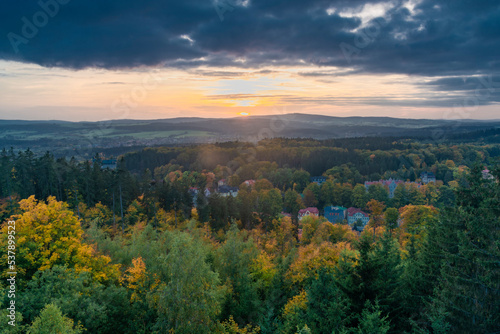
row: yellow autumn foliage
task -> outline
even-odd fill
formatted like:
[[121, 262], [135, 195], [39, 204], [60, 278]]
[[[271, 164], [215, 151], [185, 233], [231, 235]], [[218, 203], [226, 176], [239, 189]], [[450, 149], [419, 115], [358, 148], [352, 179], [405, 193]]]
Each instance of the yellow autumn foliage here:
[[398, 235], [401, 245], [405, 248], [410, 238], [413, 238], [417, 247], [420, 247], [427, 235], [429, 225], [438, 219], [439, 210], [434, 207], [429, 205], [411, 205], [411, 204], [399, 209], [400, 217], [400, 227], [398, 233]]
[[266, 288], [270, 286], [273, 278], [277, 272], [277, 269], [274, 263], [272, 262], [273, 258], [272, 256], [265, 252], [261, 252], [254, 260], [251, 266], [251, 274], [257, 281], [262, 282], [263, 286]]
[[287, 277], [293, 284], [302, 283], [307, 277], [317, 277], [320, 269], [325, 268], [331, 270], [333, 270], [337, 264], [339, 259], [340, 253], [345, 249], [351, 250], [350, 244], [346, 242], [340, 242], [333, 244], [330, 242], [324, 242], [318, 245], [316, 244], [310, 244], [299, 248], [298, 257], [290, 267], [287, 273]]
[[283, 310], [283, 317], [286, 318], [294, 315], [298, 313], [298, 311], [307, 309], [307, 295], [306, 291], [302, 290], [299, 294], [289, 299], [285, 306]]
[[283, 326], [279, 333], [290, 333], [295, 332], [297, 327], [302, 327], [304, 324], [302, 319], [304, 314], [307, 310], [307, 294], [303, 289], [299, 294], [295, 296], [288, 300], [282, 312]]
[[132, 260], [132, 266], [125, 271], [122, 281], [127, 287], [133, 291], [131, 298], [131, 302], [139, 300], [142, 293], [146, 287], [146, 266], [141, 256]]
[[215, 332], [217, 333], [226, 334], [256, 334], [260, 333], [260, 327], [258, 326], [254, 327], [250, 324], [249, 324], [242, 328], [237, 324], [232, 315], [231, 317], [230, 315], [229, 319], [220, 323], [219, 329]]
[[[10, 218], [15, 221], [16, 251], [16, 270], [20, 276], [29, 279], [39, 270], [45, 270], [51, 268], [55, 265], [65, 265], [78, 271], [89, 271], [97, 281], [115, 280], [119, 278], [119, 265], [109, 265], [111, 259], [107, 256], [99, 255], [93, 245], [83, 243], [83, 232], [78, 219], [65, 202], [57, 201], [55, 197], [49, 197], [46, 202], [36, 200], [34, 195], [19, 202], [21, 213]], [[3, 223], [0, 241], [1, 247], [7, 249], [7, 224]], [[7, 263], [7, 254], [2, 255], [2, 263]]]

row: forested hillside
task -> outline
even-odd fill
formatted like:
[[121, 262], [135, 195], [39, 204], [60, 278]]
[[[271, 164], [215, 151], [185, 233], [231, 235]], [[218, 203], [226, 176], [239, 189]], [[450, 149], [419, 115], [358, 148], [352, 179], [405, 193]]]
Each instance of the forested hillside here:
[[[364, 138], [325, 140], [301, 139], [266, 139], [257, 143], [233, 142], [175, 147], [150, 148], [119, 156], [116, 167], [106, 168], [101, 153], [86, 161], [69, 158], [54, 158], [50, 152], [39, 156], [30, 151], [3, 150], [0, 157], [0, 214], [3, 222], [0, 244], [5, 251], [15, 239], [16, 292], [16, 328], [1, 321], [0, 333], [44, 333], [44, 327], [55, 322], [64, 333], [329, 333], [495, 333], [500, 331], [500, 163], [500, 145], [475, 143], [471, 135], [471, 143], [451, 145], [430, 143], [414, 139]], [[368, 224], [351, 224], [345, 219], [331, 223], [324, 213], [331, 206], [360, 209], [369, 216]], [[9, 253], [1, 252], [2, 317], [9, 315]], [[382, 184], [364, 184], [368, 181], [400, 180], [394, 192]], [[319, 215], [298, 216], [303, 208], [318, 208]], [[422, 172], [435, 174], [436, 181], [424, 182]], [[15, 235], [8, 227], [15, 220]]]

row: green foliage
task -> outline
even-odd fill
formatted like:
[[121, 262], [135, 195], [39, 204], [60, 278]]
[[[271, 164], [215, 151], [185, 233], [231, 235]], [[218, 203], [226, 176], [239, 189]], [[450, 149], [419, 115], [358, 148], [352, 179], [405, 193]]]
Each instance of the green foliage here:
[[282, 210], [283, 205], [281, 193], [276, 189], [272, 189], [259, 192], [258, 207], [258, 211], [260, 214], [261, 218], [266, 224], [266, 228], [267, 230], [273, 219], [276, 219]]
[[158, 253], [152, 279], [155, 280], [155, 275], [160, 281], [154, 282], [148, 295], [149, 304], [157, 311], [158, 317], [154, 327], [161, 332], [172, 330], [176, 333], [209, 333], [216, 325], [216, 318], [220, 313], [222, 301], [224, 297], [224, 288], [220, 286], [219, 275], [212, 270], [207, 262], [208, 250], [201, 241], [194, 238], [185, 233], [175, 232], [169, 232], [164, 235], [164, 244], [167, 248], [162, 252]]
[[379, 184], [373, 184], [375, 185], [370, 185], [368, 188], [368, 198], [375, 200], [382, 203], [388, 203], [389, 199], [389, 193], [387, 189], [383, 186]]
[[28, 284], [27, 289], [19, 294], [19, 308], [28, 322], [34, 321], [36, 316], [48, 302], [62, 309], [71, 318], [81, 323], [85, 328], [93, 333], [114, 333], [115, 331], [126, 332], [129, 327], [127, 320], [130, 314], [128, 293], [125, 288], [112, 285], [106, 286], [94, 281], [90, 273], [86, 272], [77, 272], [73, 269], [59, 266], [55, 266], [48, 270], [38, 272]]
[[74, 326], [72, 320], [64, 316], [61, 311], [60, 308], [52, 304], [47, 304], [40, 314], [35, 320], [31, 326], [28, 330], [27, 334], [78, 334], [83, 333], [83, 329], [80, 325]]
[[357, 333], [362, 334], [370, 333], [371, 334], [385, 334], [389, 332], [390, 326], [387, 317], [383, 317], [380, 309], [377, 303], [374, 304], [369, 301], [368, 300], [363, 310], [360, 317], [358, 329]]
[[395, 326], [395, 330], [403, 326], [396, 322], [400, 319], [404, 319], [401, 315], [402, 310], [401, 306], [404, 301], [404, 294], [401, 277], [403, 270], [401, 262], [401, 255], [399, 245], [395, 239], [393, 239], [391, 234], [386, 232], [382, 238], [377, 243], [371, 257], [371, 261], [376, 264], [377, 272], [376, 278], [373, 281], [373, 289], [375, 293], [375, 300], [378, 301], [377, 308], [385, 314], [389, 315], [390, 319], [395, 319], [391, 321]]
[[389, 230], [392, 230], [398, 227], [398, 223], [399, 213], [397, 209], [393, 208], [389, 208], [385, 211], [384, 215], [386, 226]]
[[295, 190], [287, 190], [284, 195], [284, 206], [288, 213], [289, 213], [296, 219], [298, 213], [300, 209], [304, 208], [301, 197], [300, 196]]
[[[402, 270], [400, 252], [397, 242], [393, 239], [389, 233], [385, 233], [383, 237], [374, 244], [372, 244], [372, 238], [367, 234], [362, 235], [357, 245], [359, 256], [355, 259], [348, 253], [342, 254], [336, 272], [337, 281], [342, 290], [350, 299], [354, 313], [360, 314], [366, 307], [366, 302], [377, 303], [377, 309], [391, 319], [400, 319], [401, 313], [401, 306], [404, 296], [401, 282]], [[395, 323], [397, 329], [398, 324]]]
[[221, 323], [220, 328], [217, 333], [230, 334], [259, 334], [260, 332], [260, 328], [258, 327], [253, 327], [252, 325], [248, 325], [242, 328], [238, 326], [238, 325], [234, 320], [232, 316], [230, 316], [229, 319]]
[[337, 333], [344, 329], [345, 325], [350, 321], [349, 317], [350, 301], [337, 286], [333, 274], [323, 270], [319, 274], [318, 278], [311, 283], [307, 291], [307, 309], [304, 316], [304, 322], [310, 325], [312, 333]]
[[[31, 322], [39, 332], [47, 326], [64, 326], [48, 332], [79, 332], [72, 321], [80, 324], [90, 333], [328, 333], [487, 333], [499, 331], [498, 275], [499, 182], [481, 178], [482, 167], [469, 168], [473, 159], [487, 160], [500, 153], [499, 147], [468, 145], [447, 146], [395, 139], [359, 138], [348, 140], [267, 139], [256, 147], [247, 143], [223, 143], [198, 146], [148, 149], [126, 157], [117, 170], [102, 170], [98, 154], [91, 163], [55, 158], [48, 154], [37, 158], [32, 152], [1, 152], [0, 164], [0, 216], [5, 218], [14, 213], [16, 221], [18, 280], [17, 328], [0, 327], [0, 332], [26, 332]], [[324, 222], [324, 217], [307, 217], [297, 224], [296, 215], [304, 205], [323, 208], [325, 204], [356, 206], [371, 213], [373, 232], [354, 233], [349, 226]], [[421, 171], [432, 171], [445, 182], [422, 186], [398, 185], [393, 199], [389, 199], [387, 189], [378, 185], [365, 188], [363, 181], [389, 177], [416, 182]], [[202, 193], [208, 187], [212, 192], [222, 178], [240, 189], [237, 198]], [[322, 187], [310, 182], [310, 175], [327, 175], [329, 180]], [[189, 187], [200, 188], [194, 212]], [[254, 186], [241, 183], [249, 179], [257, 180]], [[6, 232], [0, 240], [5, 247], [8, 241]], [[283, 211], [292, 214], [292, 220], [279, 214]], [[297, 237], [299, 226], [303, 230], [300, 242]], [[136, 175], [123, 168], [134, 167]], [[2, 275], [6, 272], [4, 255]]]
[[363, 209], [365, 208], [368, 201], [368, 197], [365, 186], [360, 184], [358, 184], [354, 187], [353, 191], [353, 195], [352, 200], [354, 206]]
[[9, 318], [10, 314], [6, 307], [2, 307], [2, 309], [0, 312], [0, 319], [3, 319], [0, 322], [0, 334], [21, 334], [26, 332], [26, 327], [23, 323], [24, 318], [21, 313], [16, 310], [15, 315], [15, 322], [13, 322], [14, 326], [8, 323], [14, 320]]
[[305, 326], [300, 329], [297, 327], [298, 330], [296, 334], [312, 334], [312, 332], [310, 328], [306, 325], [303, 325]]
[[[438, 227], [441, 237], [437, 237], [436, 243], [439, 249], [442, 261], [440, 282], [435, 294], [431, 308], [431, 314], [441, 314], [439, 323], [449, 322], [451, 332], [463, 332], [490, 333], [500, 330], [500, 272], [498, 268], [500, 231], [500, 184], [494, 180], [487, 180], [482, 177], [480, 166], [474, 166], [468, 179], [468, 186], [459, 188], [457, 196], [457, 207], [447, 211], [441, 218]], [[498, 167], [493, 174], [497, 179], [500, 175]]]
[[229, 292], [223, 305], [222, 318], [228, 318], [231, 314], [239, 325], [245, 325], [249, 323], [258, 321], [262, 314], [261, 313], [262, 302], [258, 293], [259, 284], [253, 278], [251, 274], [251, 267], [258, 255], [258, 249], [251, 239], [245, 241], [244, 236], [239, 231], [236, 225], [232, 225], [227, 234], [226, 242], [220, 246], [216, 253], [214, 263], [215, 269], [220, 275], [222, 281], [229, 286]]

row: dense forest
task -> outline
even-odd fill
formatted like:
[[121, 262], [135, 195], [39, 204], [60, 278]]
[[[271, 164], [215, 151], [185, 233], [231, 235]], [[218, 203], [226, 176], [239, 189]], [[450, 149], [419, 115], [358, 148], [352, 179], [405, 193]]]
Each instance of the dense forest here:
[[[79, 161], [73, 158], [56, 158], [49, 152], [39, 156], [30, 151], [3, 150], [0, 155], [0, 213], [2, 220], [1, 249], [6, 250], [11, 243], [8, 221], [15, 221], [16, 267], [16, 327], [0, 322], [0, 333], [47, 333], [48, 328], [65, 333], [334, 333], [500, 333], [500, 145], [493, 143], [434, 144], [417, 139], [365, 138], [325, 140], [276, 138], [255, 143], [233, 142], [175, 147], [148, 148], [118, 157], [116, 168], [103, 168], [104, 155], [97, 153], [91, 161]], [[344, 221], [332, 224], [323, 215], [323, 208], [330, 205], [359, 208], [369, 214], [369, 221], [362, 231]], [[2, 272], [2, 318], [8, 318], [8, 254], [3, 250], [0, 265]], [[365, 186], [365, 182], [391, 178], [404, 181], [395, 188], [393, 195], [381, 184]], [[297, 218], [300, 209], [318, 207], [320, 215]], [[222, 196], [222, 184], [238, 189], [234, 196]], [[422, 172], [433, 172], [437, 182], [422, 183]], [[318, 185], [312, 178], [321, 175], [326, 181]]]

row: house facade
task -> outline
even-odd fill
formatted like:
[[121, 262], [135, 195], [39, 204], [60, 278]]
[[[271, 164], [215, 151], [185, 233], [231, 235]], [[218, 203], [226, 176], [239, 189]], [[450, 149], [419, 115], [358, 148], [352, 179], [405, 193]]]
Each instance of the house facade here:
[[219, 194], [223, 197], [227, 197], [229, 196], [236, 197], [238, 194], [239, 189], [235, 187], [232, 187], [224, 185], [222, 186], [220, 186], [218, 190]]
[[319, 215], [319, 211], [317, 208], [313, 207], [307, 207], [309, 208], [299, 210], [298, 215], [298, 219], [299, 221], [303, 219], [304, 217], [309, 216], [314, 216], [318, 217]]
[[357, 208], [352, 207], [347, 210], [347, 218], [348, 224], [352, 226], [358, 222], [358, 221], [362, 221], [363, 227], [369, 222], [369, 215], [358, 208]]
[[345, 207], [337, 206], [328, 206], [324, 208], [324, 215], [327, 220], [331, 223], [335, 224], [336, 223], [342, 223], [345, 218], [346, 220], [347, 210]]

